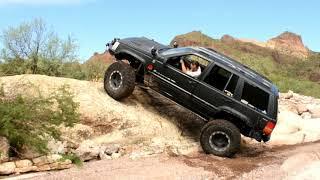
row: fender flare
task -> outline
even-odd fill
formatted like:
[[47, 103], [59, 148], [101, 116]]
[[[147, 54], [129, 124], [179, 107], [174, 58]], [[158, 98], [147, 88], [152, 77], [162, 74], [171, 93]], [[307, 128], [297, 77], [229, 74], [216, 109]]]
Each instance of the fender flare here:
[[131, 56], [140, 61], [141, 61], [141, 63], [145, 64], [145, 61], [142, 57], [131, 51], [125, 50], [119, 50], [121, 51], [117, 52], [117, 54], [127, 54]]

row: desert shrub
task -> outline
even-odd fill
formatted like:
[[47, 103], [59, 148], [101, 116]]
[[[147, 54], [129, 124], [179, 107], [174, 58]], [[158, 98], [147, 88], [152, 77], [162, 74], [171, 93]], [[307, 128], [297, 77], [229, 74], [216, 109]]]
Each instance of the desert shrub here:
[[28, 63], [25, 61], [17, 59], [13, 59], [15, 60], [11, 60], [0, 63], [0, 75], [2, 76], [9, 75], [13, 75], [24, 74], [28, 72]]
[[86, 78], [86, 74], [84, 70], [83, 65], [78, 62], [66, 62], [68, 63], [64, 63], [61, 70], [62, 72], [62, 77], [71, 78], [82, 80], [85, 80]]
[[62, 71], [63, 63], [59, 60], [40, 60], [38, 63], [38, 68], [37, 72], [38, 74], [42, 74], [50, 76], [58, 76], [56, 77], [62, 76], [63, 72]]
[[71, 160], [72, 163], [78, 166], [82, 166], [83, 164], [83, 162], [81, 160], [76, 154], [72, 153], [67, 153], [69, 154], [62, 154], [62, 158], [61, 161], [63, 161], [67, 159]]
[[89, 61], [82, 65], [83, 70], [85, 73], [85, 79], [88, 80], [95, 80], [97, 81], [103, 79], [105, 71], [109, 66], [111, 64], [98, 60], [94, 61]]
[[77, 111], [79, 105], [73, 101], [73, 96], [67, 87], [62, 87], [57, 92], [53, 93], [48, 97], [39, 96], [37, 97], [25, 97], [21, 95], [9, 98], [4, 96], [3, 90], [1, 91], [0, 104], [0, 136], [4, 136], [9, 140], [11, 148], [16, 152], [22, 149], [23, 145], [41, 153], [45, 153], [48, 151], [47, 146], [47, 142], [50, 137], [57, 139], [60, 139], [60, 132], [58, 128], [59, 125], [71, 126], [75, 123], [79, 121], [79, 115]]

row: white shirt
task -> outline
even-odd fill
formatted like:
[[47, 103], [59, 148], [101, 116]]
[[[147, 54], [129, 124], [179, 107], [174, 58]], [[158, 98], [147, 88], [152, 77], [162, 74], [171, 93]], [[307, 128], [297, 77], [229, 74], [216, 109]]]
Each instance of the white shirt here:
[[197, 71], [193, 71], [189, 70], [185, 73], [193, 77], [196, 77], [200, 75], [201, 73], [201, 69], [202, 68], [198, 67]]

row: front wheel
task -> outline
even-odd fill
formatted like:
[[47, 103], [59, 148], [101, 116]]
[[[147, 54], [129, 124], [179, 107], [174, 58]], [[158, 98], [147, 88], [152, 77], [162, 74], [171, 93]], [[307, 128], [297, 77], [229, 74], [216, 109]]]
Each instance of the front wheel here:
[[236, 153], [238, 152], [240, 148], [241, 136], [239, 129], [233, 124], [230, 122], [226, 120], [213, 120], [209, 122], [201, 129], [200, 143], [205, 153], [212, 154], [219, 156], [227, 157], [231, 157]]
[[131, 68], [128, 64], [121, 62], [115, 62], [109, 66], [105, 73], [104, 80], [104, 88], [107, 93], [113, 98], [117, 100], [119, 100], [127, 97], [131, 95], [134, 89], [135, 85], [135, 73], [132, 67]]

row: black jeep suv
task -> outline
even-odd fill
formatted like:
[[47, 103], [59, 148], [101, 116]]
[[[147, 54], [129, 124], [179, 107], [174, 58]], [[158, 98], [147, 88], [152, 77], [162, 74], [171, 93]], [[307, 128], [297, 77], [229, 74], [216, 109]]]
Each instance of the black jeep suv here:
[[[190, 47], [172, 48], [143, 37], [144, 38], [137, 38], [115, 39], [111, 42], [107, 44], [109, 52], [117, 59], [105, 72], [104, 87], [107, 93], [113, 98], [117, 100], [127, 97], [133, 92], [134, 88], [137, 83], [142, 83], [147, 86], [192, 111], [207, 120], [206, 125], [202, 128], [200, 139], [201, 145], [204, 151], [215, 155], [231, 157], [240, 149], [241, 135], [253, 138], [260, 142], [269, 140], [277, 121], [278, 105], [278, 89], [271, 81], [254, 71], [234, 60], [209, 48], [197, 47]], [[196, 61], [201, 69], [201, 74], [197, 76], [191, 76], [181, 70], [182, 61], [184, 61], [185, 66]]]

